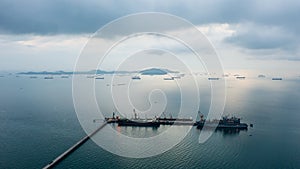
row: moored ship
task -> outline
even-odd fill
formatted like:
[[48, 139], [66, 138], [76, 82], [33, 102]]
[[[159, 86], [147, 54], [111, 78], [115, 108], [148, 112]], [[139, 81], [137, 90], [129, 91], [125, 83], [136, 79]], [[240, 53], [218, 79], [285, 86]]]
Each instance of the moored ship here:
[[248, 127], [249, 126], [245, 123], [241, 123], [239, 118], [233, 116], [233, 117], [224, 116], [221, 120], [215, 120], [209, 121], [202, 118], [201, 119], [198, 123], [197, 121], [197, 129], [201, 129], [205, 126], [207, 128], [225, 129], [247, 129]]
[[133, 113], [134, 111], [134, 118], [129, 119], [125, 118], [121, 118], [118, 116], [115, 117], [115, 113], [113, 111], [113, 117], [111, 118], [105, 118], [105, 122], [106, 121], [109, 123], [117, 123], [119, 127], [120, 126], [128, 126], [145, 127], [159, 127], [160, 125], [159, 121], [156, 119], [142, 119], [138, 118], [137, 114], [134, 108]]
[[130, 126], [145, 127], [159, 127], [160, 125], [160, 123], [159, 122], [155, 120], [151, 120], [137, 119], [119, 119], [117, 122], [119, 127], [120, 126]]

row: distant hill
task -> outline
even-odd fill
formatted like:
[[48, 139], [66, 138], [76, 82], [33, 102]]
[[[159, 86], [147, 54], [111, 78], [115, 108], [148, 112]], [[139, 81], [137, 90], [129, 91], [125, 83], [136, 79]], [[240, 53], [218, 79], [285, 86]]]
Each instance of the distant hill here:
[[143, 75], [165, 75], [169, 73], [178, 73], [180, 72], [173, 71], [166, 69], [153, 68], [149, 69], [143, 70], [138, 73], [141, 73]]
[[61, 71], [50, 72], [46, 71], [38, 72], [28, 71], [30, 72], [21, 72], [17, 74], [33, 75], [56, 75], [69, 74], [73, 74], [73, 72], [69, 72]]
[[147, 69], [140, 71], [114, 71], [96, 70], [84, 71], [76, 72], [60, 71], [56, 71], [52, 72], [48, 71], [35, 72], [31, 71], [27, 72], [21, 72], [17, 74], [30, 75], [63, 75], [80, 74], [117, 74], [122, 74], [135, 73], [139, 73], [143, 75], [164, 75], [168, 73], [178, 73], [180, 72], [172, 71], [167, 69], [151, 68], [152, 69]]
[[114, 71], [110, 71], [96, 70], [92, 70], [90, 71], [86, 71], [74, 72], [58, 71], [51, 72], [47, 71], [35, 72], [31, 71], [27, 72], [21, 72], [17, 74], [32, 75], [62, 75], [79, 74], [111, 74], [115, 73]]

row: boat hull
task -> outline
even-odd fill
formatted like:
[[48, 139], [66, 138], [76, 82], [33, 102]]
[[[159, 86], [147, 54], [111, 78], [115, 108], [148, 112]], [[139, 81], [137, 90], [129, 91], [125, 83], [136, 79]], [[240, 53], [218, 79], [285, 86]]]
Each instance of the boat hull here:
[[[248, 125], [244, 123], [239, 123], [241, 124], [206, 124], [205, 127], [208, 128], [224, 129], [241, 129], [241, 130], [249, 128], [248, 127]], [[197, 129], [202, 129], [204, 127], [204, 123], [201, 123], [197, 124]]]
[[152, 122], [140, 122], [128, 120], [119, 120], [118, 122], [117, 120], [118, 126], [129, 126], [144, 127], [159, 127], [160, 125], [160, 123], [154, 121]]

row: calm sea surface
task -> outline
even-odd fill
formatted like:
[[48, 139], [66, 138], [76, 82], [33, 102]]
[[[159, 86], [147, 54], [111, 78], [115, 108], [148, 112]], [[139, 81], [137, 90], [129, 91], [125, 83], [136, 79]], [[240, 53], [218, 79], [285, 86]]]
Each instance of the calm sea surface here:
[[[268, 168], [273, 169], [278, 168], [300, 168], [300, 78], [288, 79], [281, 81], [273, 81], [269, 79], [248, 78], [244, 80], [237, 80], [232, 77], [227, 79], [227, 97], [225, 109], [225, 113], [230, 113], [242, 117], [242, 121], [255, 124], [246, 131], [234, 132], [228, 132], [216, 131], [209, 140], [202, 144], [198, 143], [200, 131], [193, 127], [184, 140], [167, 152], [150, 158], [138, 159], [121, 157], [106, 151], [95, 144], [92, 140], [88, 141], [59, 164], [55, 168], [211, 168], [245, 168]], [[53, 80], [45, 80], [42, 75], [33, 80], [27, 76], [16, 77], [13, 75], [0, 77], [0, 168], [6, 169], [13, 168], [41, 168], [50, 162], [80, 139], [86, 135], [79, 123], [74, 109], [72, 97], [72, 78], [65, 79], [55, 75]], [[170, 112], [176, 112], [179, 101], [177, 97], [178, 91], [167, 91], [169, 85], [164, 85], [167, 95], [171, 101], [167, 108]], [[204, 87], [201, 92], [201, 100], [200, 109], [204, 114], [209, 110], [210, 95]], [[97, 80], [95, 85], [100, 87], [96, 91], [101, 105], [101, 98], [105, 96], [105, 88], [110, 86], [106, 76], [104, 80]], [[133, 85], [135, 90], [147, 89], [143, 83], [144, 79], [162, 80], [156, 77], [146, 77], [139, 82]], [[145, 134], [144, 128], [139, 132], [134, 128], [129, 127], [123, 130], [129, 135], [140, 137], [139, 133]], [[135, 104], [142, 110], [147, 109], [147, 104], [137, 100]], [[113, 109], [108, 102], [103, 108], [110, 116]], [[155, 135], [159, 131], [148, 129], [144, 137]], [[207, 79], [199, 75], [199, 84]]]

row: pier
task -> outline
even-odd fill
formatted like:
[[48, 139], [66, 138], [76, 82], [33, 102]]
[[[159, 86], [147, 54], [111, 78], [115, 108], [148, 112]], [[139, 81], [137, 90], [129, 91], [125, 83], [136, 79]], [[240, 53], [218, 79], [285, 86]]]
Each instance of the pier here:
[[78, 148], [88, 140], [100, 130], [105, 127], [106, 124], [110, 122], [111, 121], [107, 121], [99, 127], [94, 131], [88, 135], [84, 137], [79, 141], [63, 153], [60, 155], [55, 159], [43, 168], [44, 169], [48, 169], [52, 168], [65, 158]]

